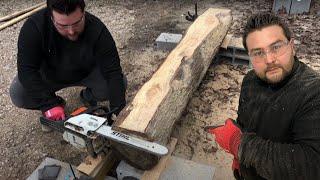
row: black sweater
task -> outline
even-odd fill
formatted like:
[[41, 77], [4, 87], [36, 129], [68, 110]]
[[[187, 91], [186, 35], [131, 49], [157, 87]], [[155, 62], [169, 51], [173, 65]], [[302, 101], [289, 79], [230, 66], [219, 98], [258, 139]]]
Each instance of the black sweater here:
[[125, 90], [123, 82], [122, 71], [118, 54], [114, 41], [110, 33], [106, 27], [98, 18], [87, 12], [85, 15], [85, 28], [83, 32], [79, 37], [77, 41], [70, 41], [59, 34], [56, 30], [51, 20], [47, 9], [44, 9], [29, 18], [24, 24], [20, 32], [18, 43], [18, 54], [17, 58], [18, 78], [27, 91], [28, 94], [39, 103], [39, 109], [43, 111], [55, 106], [61, 103], [59, 99], [49, 87], [46, 82], [51, 82], [57, 84], [71, 84], [79, 82], [87, 76], [95, 67], [99, 66], [104, 77], [107, 80], [110, 94], [110, 99], [111, 107], [123, 107], [125, 104]]
[[240, 96], [237, 122], [238, 122], [244, 133], [239, 149], [240, 167], [242, 176], [247, 180], [254, 179], [320, 179], [320, 78], [319, 74], [301, 62], [296, 59], [294, 64], [292, 73], [281, 83], [274, 86], [270, 86], [258, 78], [252, 70], [244, 78]]

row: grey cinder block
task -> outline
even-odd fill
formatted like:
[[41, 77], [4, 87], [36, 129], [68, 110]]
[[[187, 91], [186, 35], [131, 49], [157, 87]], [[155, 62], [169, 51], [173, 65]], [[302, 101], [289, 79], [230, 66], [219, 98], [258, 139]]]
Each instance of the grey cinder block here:
[[156, 40], [156, 46], [158, 49], [165, 50], [169, 50], [169, 51], [175, 48], [178, 43], [179, 43], [182, 38], [182, 34], [177, 34], [165, 33], [161, 33], [157, 39]]

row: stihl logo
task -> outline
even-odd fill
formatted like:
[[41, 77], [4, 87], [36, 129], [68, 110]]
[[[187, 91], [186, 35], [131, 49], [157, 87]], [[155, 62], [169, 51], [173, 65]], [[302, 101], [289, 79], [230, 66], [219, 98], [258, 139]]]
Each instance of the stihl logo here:
[[98, 122], [98, 120], [96, 118], [92, 117], [90, 117], [90, 119], [95, 121]]
[[112, 134], [113, 135], [118, 136], [116, 137], [125, 138], [123, 139], [129, 140], [130, 139], [129, 136], [126, 135], [118, 132], [113, 131]]

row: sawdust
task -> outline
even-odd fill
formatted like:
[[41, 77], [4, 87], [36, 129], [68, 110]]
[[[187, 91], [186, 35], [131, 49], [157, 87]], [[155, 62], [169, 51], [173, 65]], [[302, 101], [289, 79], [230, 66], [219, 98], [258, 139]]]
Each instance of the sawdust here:
[[[183, 33], [191, 23], [185, 20], [184, 15], [189, 11], [193, 12], [193, 5], [191, 1], [150, 1], [138, 0], [126, 1], [95, 0], [86, 2], [88, 11], [98, 16], [107, 26], [111, 32], [117, 44], [124, 73], [128, 79], [127, 98], [129, 102], [139, 89], [157, 69], [169, 52], [158, 51], [154, 47], [154, 41], [161, 32]], [[19, 109], [13, 106], [10, 101], [8, 89], [12, 80], [16, 73], [16, 67], [17, 39], [22, 22], [0, 32], [0, 63], [0, 125], [1, 129], [0, 134], [1, 139], [0, 150], [0, 179], [26, 179], [45, 157], [52, 157], [59, 160], [77, 165], [84, 159], [85, 154], [64, 142], [59, 134], [55, 133], [46, 134], [40, 131], [40, 126], [38, 120], [39, 112]], [[248, 69], [244, 67], [228, 65], [222, 63], [211, 66], [197, 91], [193, 95], [183, 115], [174, 128], [172, 136], [179, 138], [174, 155], [211, 165], [216, 168], [216, 179], [232, 179], [231, 164], [232, 157], [220, 149], [214, 141], [212, 136], [203, 131], [203, 127], [207, 125], [218, 125], [223, 123], [226, 118], [236, 118], [239, 94], [242, 78]], [[315, 2], [318, 9], [312, 9], [313, 14], [309, 15], [289, 16], [284, 16], [290, 23], [296, 37], [298, 57], [317, 70], [320, 70], [319, 57], [320, 57], [319, 36], [320, 19], [317, 13], [319, 9], [319, 2]], [[244, 20], [251, 14], [260, 10], [270, 10], [273, 2], [265, 1], [212, 1], [207, 0], [198, 2], [199, 15], [210, 7], [231, 7], [234, 21], [230, 32], [237, 36], [241, 35]], [[20, 9], [25, 8], [40, 2], [40, 0], [29, 0], [25, 1], [9, 0], [0, 2], [0, 15], [8, 14]], [[60, 91], [58, 94], [67, 100], [67, 111], [69, 112], [81, 105], [78, 96], [81, 88], [77, 87]]]

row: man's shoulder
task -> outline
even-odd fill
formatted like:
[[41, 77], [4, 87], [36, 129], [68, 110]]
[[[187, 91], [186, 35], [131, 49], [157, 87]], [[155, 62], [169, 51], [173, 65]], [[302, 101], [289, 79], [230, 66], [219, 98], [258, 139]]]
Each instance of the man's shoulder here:
[[[302, 62], [299, 62], [302, 70], [301, 69], [301, 74], [296, 74], [298, 75], [298, 79], [302, 82], [300, 83], [311, 83], [315, 85], [320, 85], [320, 76], [319, 72], [315, 71], [314, 69]], [[320, 89], [320, 86], [319, 87]]]
[[44, 28], [42, 27], [45, 27], [47, 22], [48, 16], [47, 9], [43, 9], [39, 11], [32, 15], [26, 20], [25, 24], [32, 24], [32, 26], [34, 26], [38, 29], [40, 30]]
[[91, 13], [86, 11], [86, 19], [90, 24], [89, 23], [90, 27], [100, 28], [104, 28], [106, 27], [104, 23], [96, 16], [92, 14]]
[[257, 79], [255, 78], [257, 78], [255, 73], [253, 69], [249, 70], [245, 76], [244, 75], [243, 82], [251, 82], [255, 80]]
[[85, 34], [89, 37], [94, 41], [98, 39], [102, 35], [108, 35], [104, 37], [112, 38], [111, 34], [107, 27], [102, 21], [102, 20], [97, 17], [94, 15], [88, 12], [86, 12], [86, 17]]

